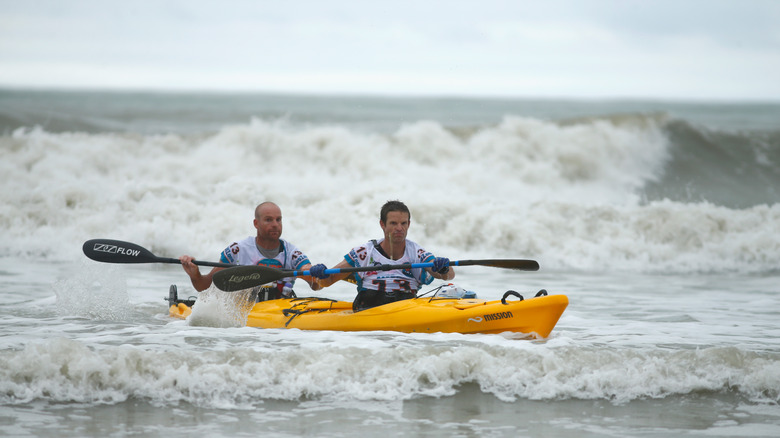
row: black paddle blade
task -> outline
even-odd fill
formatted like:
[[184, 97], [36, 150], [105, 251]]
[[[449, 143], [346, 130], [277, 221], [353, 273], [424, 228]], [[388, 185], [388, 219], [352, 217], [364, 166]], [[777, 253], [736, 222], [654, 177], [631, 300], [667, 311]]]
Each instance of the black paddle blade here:
[[535, 271], [539, 270], [539, 266], [538, 262], [534, 260], [514, 259], [488, 259], [484, 260], [464, 260], [453, 262], [457, 266], [463, 266], [476, 265], [508, 269], [528, 271]]
[[128, 242], [106, 239], [93, 239], [86, 241], [83, 245], [83, 252], [89, 258], [96, 261], [108, 263], [153, 263], [158, 261], [158, 257], [146, 249], [138, 245]]
[[290, 273], [277, 269], [269, 267], [252, 265], [250, 266], [239, 266], [221, 270], [215, 273], [213, 277], [213, 282], [216, 287], [222, 291], [231, 292], [246, 289], [279, 280], [290, 275]]

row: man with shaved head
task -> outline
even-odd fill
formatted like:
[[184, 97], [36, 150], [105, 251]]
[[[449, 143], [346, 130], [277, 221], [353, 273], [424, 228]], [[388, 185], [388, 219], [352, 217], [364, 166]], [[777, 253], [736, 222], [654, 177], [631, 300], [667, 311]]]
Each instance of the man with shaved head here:
[[[253, 224], [257, 231], [255, 236], [251, 236], [231, 244], [222, 253], [219, 260], [223, 263], [238, 265], [257, 265], [289, 270], [307, 270], [311, 265], [309, 258], [293, 244], [281, 239], [282, 229], [282, 215], [280, 207], [272, 202], [263, 202], [256, 207]], [[186, 255], [179, 258], [185, 271], [190, 277], [192, 283], [196, 290], [201, 291], [206, 289], [211, 285], [214, 273], [224, 268], [214, 268], [206, 275], [201, 274], [199, 268], [193, 262], [193, 257]], [[296, 296], [291, 290], [296, 278], [291, 277], [280, 280], [275, 284], [265, 285], [265, 295], [261, 294], [257, 300]], [[312, 281], [310, 277], [302, 277], [314, 291], [320, 288]]]

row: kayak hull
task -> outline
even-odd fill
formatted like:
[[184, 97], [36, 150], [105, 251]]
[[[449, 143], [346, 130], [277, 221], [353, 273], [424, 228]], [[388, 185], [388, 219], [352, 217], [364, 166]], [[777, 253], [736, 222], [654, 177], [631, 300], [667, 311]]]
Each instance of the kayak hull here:
[[[547, 338], [568, 305], [568, 298], [564, 295], [545, 295], [522, 300], [518, 299], [489, 301], [477, 299], [433, 298], [425, 297], [399, 301], [357, 312], [352, 312], [352, 303], [319, 298], [303, 298], [262, 301], [254, 305], [247, 317], [247, 326], [261, 328], [294, 328], [304, 330], [369, 331], [385, 330], [412, 333], [501, 333], [508, 332], [521, 333], [540, 338]], [[191, 307], [183, 303], [170, 305], [170, 316], [184, 319], [191, 314]]]

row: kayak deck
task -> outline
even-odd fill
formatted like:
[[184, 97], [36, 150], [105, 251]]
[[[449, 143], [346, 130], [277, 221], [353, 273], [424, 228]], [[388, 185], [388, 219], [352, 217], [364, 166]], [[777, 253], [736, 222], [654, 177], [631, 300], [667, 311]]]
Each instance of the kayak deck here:
[[[437, 332], [454, 333], [492, 333], [515, 332], [542, 338], [548, 337], [568, 304], [568, 298], [564, 295], [547, 295], [545, 291], [541, 291], [536, 297], [524, 299], [514, 292], [515, 299], [508, 300], [506, 295], [501, 300], [489, 301], [478, 299], [466, 299], [434, 297], [422, 297], [395, 302], [353, 313], [351, 302], [312, 297], [262, 301], [254, 304], [248, 315], [246, 326], [261, 328], [295, 328], [303, 330], [367, 331], [384, 330], [412, 333], [416, 332], [431, 333]], [[192, 313], [192, 302], [177, 302], [171, 301], [169, 316], [185, 319]]]

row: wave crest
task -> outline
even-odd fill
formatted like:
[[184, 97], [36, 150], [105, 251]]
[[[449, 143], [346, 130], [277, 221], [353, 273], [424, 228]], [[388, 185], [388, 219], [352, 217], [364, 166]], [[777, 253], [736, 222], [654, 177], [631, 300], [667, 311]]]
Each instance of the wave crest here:
[[117, 403], [132, 398], [148, 399], [155, 403], [174, 404], [182, 401], [205, 407], [249, 409], [263, 399], [295, 400], [306, 399], [339, 400], [403, 400], [423, 396], [441, 397], [457, 394], [462, 385], [477, 384], [483, 392], [492, 394], [503, 401], [581, 399], [606, 400], [618, 403], [647, 398], [659, 398], [702, 391], [727, 393], [735, 390], [745, 398], [762, 402], [777, 403], [780, 384], [780, 359], [774, 354], [759, 354], [728, 347], [685, 351], [641, 350], [621, 350], [525, 344], [520, 347], [472, 343], [468, 345], [449, 346], [436, 344], [402, 345], [391, 348], [373, 348], [356, 346], [246, 349], [232, 348], [221, 351], [152, 351], [130, 346], [109, 347], [93, 351], [77, 341], [58, 339], [27, 346], [24, 350], [0, 352], [0, 400], [5, 404], [17, 404], [42, 399], [54, 402]]

